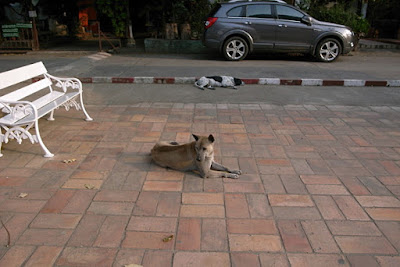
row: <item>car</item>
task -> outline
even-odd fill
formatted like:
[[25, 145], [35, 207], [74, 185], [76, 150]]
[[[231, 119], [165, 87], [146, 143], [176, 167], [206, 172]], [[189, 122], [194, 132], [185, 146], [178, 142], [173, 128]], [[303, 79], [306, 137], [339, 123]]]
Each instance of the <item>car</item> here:
[[239, 1], [235, 0], [230, 2], [217, 3], [205, 22], [203, 38], [203, 44], [207, 47], [221, 52], [226, 59], [232, 61], [244, 60], [248, 54], [255, 52], [265, 52], [304, 53], [314, 55], [320, 62], [333, 62], [343, 54], [347, 54], [354, 49], [354, 32], [347, 26], [331, 23], [316, 20], [303, 11], [280, 0], [262, 1]]

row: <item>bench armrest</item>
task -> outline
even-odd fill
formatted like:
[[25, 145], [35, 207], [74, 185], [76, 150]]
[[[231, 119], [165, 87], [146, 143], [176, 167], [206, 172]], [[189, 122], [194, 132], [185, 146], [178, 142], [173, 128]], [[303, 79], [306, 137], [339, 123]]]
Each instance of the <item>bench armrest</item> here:
[[28, 101], [10, 101], [2, 100], [0, 97], [0, 105], [1, 111], [7, 115], [3, 116], [4, 118], [7, 117], [9, 118], [6, 120], [11, 122], [14, 121], [15, 122], [29, 115], [33, 115], [33, 117], [32, 121], [34, 121], [38, 119], [38, 111], [36, 107], [32, 102]]
[[70, 86], [71, 89], [75, 89], [79, 90], [80, 94], [82, 91], [82, 84], [80, 80], [76, 78], [64, 78], [53, 76], [47, 73], [44, 75], [46, 76], [50, 79], [56, 82], [55, 85], [57, 87], [62, 88], [62, 89], [65, 93]]

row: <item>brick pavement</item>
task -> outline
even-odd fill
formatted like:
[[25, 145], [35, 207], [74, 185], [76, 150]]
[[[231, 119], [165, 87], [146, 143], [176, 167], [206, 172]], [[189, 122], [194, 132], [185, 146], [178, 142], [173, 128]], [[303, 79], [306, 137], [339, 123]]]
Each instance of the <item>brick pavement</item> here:
[[[394, 266], [400, 266], [400, 107], [367, 107], [292, 105], [282, 106], [262, 104], [220, 104], [140, 103], [132, 106], [88, 106], [89, 111], [95, 122], [86, 122], [81, 119], [82, 112], [58, 110], [54, 122], [40, 120], [42, 135], [46, 144], [55, 154], [55, 158], [45, 159], [38, 145], [9, 143], [3, 146], [4, 157], [0, 159], [0, 216], [10, 233], [11, 245], [7, 249], [7, 231], [0, 227], [0, 266], [122, 266], [132, 264], [148, 266]], [[216, 138], [216, 150], [217, 160], [233, 168], [240, 168], [244, 173], [239, 180], [221, 179], [203, 179], [193, 174], [163, 169], [151, 163], [148, 152], [157, 140], [190, 141], [191, 133], [202, 134], [212, 133]], [[163, 242], [171, 234], [172, 240]], [[76, 159], [68, 163], [63, 163], [68, 159]]]

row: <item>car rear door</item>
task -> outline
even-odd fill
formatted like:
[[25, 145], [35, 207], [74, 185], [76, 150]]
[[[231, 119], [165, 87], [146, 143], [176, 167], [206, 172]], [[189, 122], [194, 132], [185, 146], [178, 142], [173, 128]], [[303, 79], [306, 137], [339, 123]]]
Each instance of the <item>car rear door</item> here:
[[263, 3], [258, 3], [256, 4], [248, 4], [246, 10], [246, 17], [244, 23], [248, 25], [248, 27], [252, 28], [253, 44], [254, 48], [258, 50], [268, 50], [273, 49], [275, 40], [276, 30], [276, 21], [273, 15], [272, 5]]
[[302, 22], [301, 21], [304, 15], [304, 14], [296, 9], [289, 6], [281, 5], [275, 5], [276, 9], [277, 25], [275, 46], [275, 50], [289, 51], [308, 52], [310, 51], [314, 36], [314, 32], [313, 27]]

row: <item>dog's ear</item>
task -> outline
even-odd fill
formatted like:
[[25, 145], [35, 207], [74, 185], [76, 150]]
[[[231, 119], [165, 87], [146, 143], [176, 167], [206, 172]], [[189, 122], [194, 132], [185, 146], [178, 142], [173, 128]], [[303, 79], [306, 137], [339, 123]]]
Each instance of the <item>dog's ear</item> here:
[[212, 144], [215, 140], [214, 138], [213, 135], [210, 134], [208, 137], [208, 139]]
[[244, 85], [244, 83], [241, 79], [237, 78], [234, 78], [234, 84], [237, 85]]
[[199, 138], [197, 135], [193, 134], [192, 135], [197, 142]]

